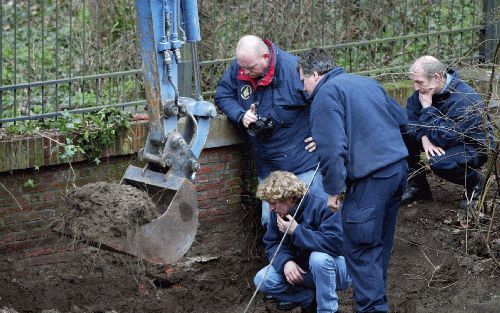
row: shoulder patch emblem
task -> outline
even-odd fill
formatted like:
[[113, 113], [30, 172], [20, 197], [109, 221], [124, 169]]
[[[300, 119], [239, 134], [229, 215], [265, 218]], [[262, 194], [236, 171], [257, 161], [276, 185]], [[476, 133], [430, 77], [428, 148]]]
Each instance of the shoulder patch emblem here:
[[244, 85], [241, 89], [241, 98], [244, 100], [248, 100], [250, 96], [252, 93], [252, 87], [251, 89], [250, 85]]

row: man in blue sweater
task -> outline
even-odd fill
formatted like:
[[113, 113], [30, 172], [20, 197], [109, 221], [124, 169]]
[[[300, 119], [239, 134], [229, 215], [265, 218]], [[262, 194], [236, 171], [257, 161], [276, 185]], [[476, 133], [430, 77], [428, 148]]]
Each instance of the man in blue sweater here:
[[394, 236], [396, 220], [401, 198], [406, 186], [407, 170], [406, 158], [408, 154], [400, 132], [406, 121], [404, 111], [384, 90], [378, 83], [371, 79], [346, 73], [342, 68], [336, 66], [334, 60], [324, 50], [316, 48], [304, 53], [299, 62], [299, 71], [305, 89], [311, 96], [311, 130], [317, 146], [317, 153], [323, 178], [324, 189], [328, 195], [328, 206], [335, 212], [341, 207], [340, 194], [346, 191], [343, 205], [341, 211], [344, 239], [343, 250], [349, 274], [352, 278], [357, 312], [389, 312], [385, 289], [387, 272]]
[[[248, 35], [242, 37], [237, 44], [236, 57], [225, 72], [216, 89], [215, 103], [227, 116], [229, 120], [245, 131], [253, 149], [259, 181], [263, 180], [271, 171], [280, 170], [290, 171], [308, 184], [313, 176], [314, 169], [318, 162], [315, 152], [315, 144], [310, 135], [309, 116], [309, 107], [306, 103], [306, 95], [295, 67], [298, 58], [280, 49], [274, 44], [256, 36]], [[311, 184], [311, 193], [327, 198], [321, 184], [321, 176], [317, 175]], [[264, 200], [262, 210], [262, 225], [268, 224], [269, 219], [269, 208]]]
[[[290, 309], [296, 305], [300, 305], [302, 312], [334, 313], [338, 311], [338, 298], [335, 290], [343, 290], [349, 287], [350, 281], [342, 255], [342, 227], [340, 213], [334, 213], [327, 207], [325, 199], [306, 193], [306, 185], [291, 172], [274, 171], [258, 186], [257, 197], [268, 201], [270, 206], [270, 220], [264, 239], [267, 258], [271, 261], [276, 253], [273, 263], [257, 272], [254, 282], [261, 292], [278, 300], [278, 309]], [[280, 243], [286, 232], [286, 237], [280, 247]]]
[[462, 209], [466, 209], [468, 201], [477, 200], [482, 190], [483, 178], [478, 169], [487, 161], [488, 147], [494, 147], [493, 134], [487, 118], [483, 126], [484, 105], [478, 94], [466, 83], [459, 79], [458, 73], [452, 70], [447, 70], [444, 64], [434, 57], [430, 56], [424, 56], [417, 59], [410, 69], [415, 91], [413, 95], [407, 99], [407, 106], [406, 110], [409, 122], [404, 138], [409, 152], [408, 162], [411, 172], [409, 185], [403, 197], [403, 203], [419, 200], [431, 200], [432, 196], [423, 167], [419, 164], [421, 151], [425, 153], [432, 171], [442, 178], [453, 183], [465, 186], [465, 193], [460, 205]]

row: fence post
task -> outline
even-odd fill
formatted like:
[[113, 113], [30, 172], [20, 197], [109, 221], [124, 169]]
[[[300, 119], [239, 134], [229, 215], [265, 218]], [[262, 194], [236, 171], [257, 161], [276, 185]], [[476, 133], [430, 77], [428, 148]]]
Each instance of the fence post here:
[[483, 0], [483, 12], [484, 16], [483, 20], [484, 24], [484, 29], [482, 30], [483, 36], [483, 42], [481, 50], [481, 54], [485, 57], [485, 62], [494, 63], [499, 63], [499, 60], [493, 60], [495, 52], [495, 50], [500, 38], [500, 5], [498, 4], [499, 0]]

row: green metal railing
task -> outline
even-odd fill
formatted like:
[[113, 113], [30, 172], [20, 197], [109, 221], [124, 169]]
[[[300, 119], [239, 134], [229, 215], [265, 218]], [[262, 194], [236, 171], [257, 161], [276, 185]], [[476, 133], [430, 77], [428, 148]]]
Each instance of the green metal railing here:
[[[240, 36], [251, 33], [271, 40], [282, 48], [298, 54], [312, 47], [320, 46], [332, 52], [339, 64], [349, 71], [370, 75], [377, 75], [390, 72], [404, 74], [412, 60], [423, 54], [430, 54], [452, 62], [482, 61], [493, 41], [498, 40], [499, 9], [494, 0], [255, 0], [243, 1], [199, 0], [200, 22], [202, 29], [202, 42], [199, 47], [204, 97], [209, 100], [227, 64], [232, 60], [235, 46]], [[0, 11], [0, 126], [24, 120], [55, 117], [64, 109], [80, 113], [94, 111], [106, 106], [114, 106], [129, 110], [143, 110], [144, 98], [135, 26], [135, 0], [100, 1], [94, 0], [2, 0]], [[184, 88], [189, 93], [189, 85]]]

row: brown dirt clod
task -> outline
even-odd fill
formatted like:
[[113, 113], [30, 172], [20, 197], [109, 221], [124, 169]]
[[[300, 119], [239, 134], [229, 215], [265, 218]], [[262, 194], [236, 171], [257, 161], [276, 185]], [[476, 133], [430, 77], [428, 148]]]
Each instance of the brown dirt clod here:
[[159, 216], [156, 206], [146, 192], [129, 185], [121, 185], [114, 183], [98, 182], [82, 186], [71, 191], [65, 199], [62, 204], [67, 211], [58, 222], [55, 229], [62, 232], [69, 232], [78, 238], [97, 238], [102, 239], [125, 236], [127, 227], [141, 226], [151, 221]]

